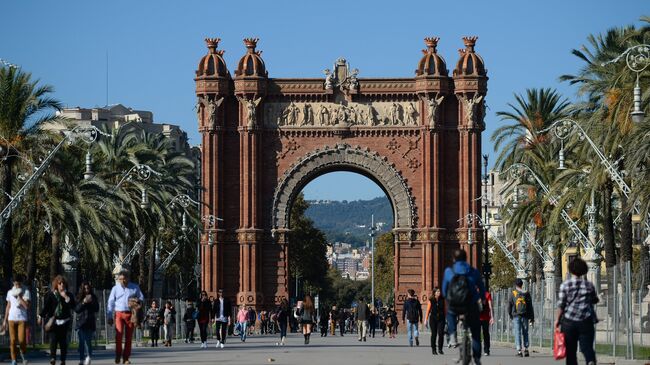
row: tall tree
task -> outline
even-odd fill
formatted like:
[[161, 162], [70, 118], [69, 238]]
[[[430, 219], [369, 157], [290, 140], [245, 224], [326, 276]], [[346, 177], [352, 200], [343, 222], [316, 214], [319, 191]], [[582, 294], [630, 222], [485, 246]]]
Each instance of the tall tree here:
[[394, 234], [391, 232], [380, 235], [375, 242], [375, 255], [374, 259], [375, 263], [375, 294], [376, 298], [381, 298], [384, 303], [394, 303], [394, 297], [395, 276], [394, 263]]
[[[19, 68], [0, 66], [0, 137], [0, 146], [4, 155], [2, 170], [2, 204], [3, 208], [9, 204], [14, 182], [13, 168], [21, 147], [21, 141], [27, 136], [37, 132], [38, 127], [43, 123], [57, 118], [53, 111], [61, 109], [61, 104], [49, 96], [54, 90], [50, 85], [38, 85], [38, 80], [32, 82], [31, 74], [23, 72]], [[8, 288], [13, 272], [13, 239], [12, 222], [10, 217], [2, 231], [2, 263], [4, 282], [4, 286]]]

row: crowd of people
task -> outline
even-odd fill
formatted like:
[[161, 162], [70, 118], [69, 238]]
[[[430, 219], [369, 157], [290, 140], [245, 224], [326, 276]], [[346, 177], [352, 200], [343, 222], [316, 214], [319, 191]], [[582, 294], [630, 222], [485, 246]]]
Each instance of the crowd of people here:
[[[220, 288], [215, 299], [203, 291], [196, 303], [188, 301], [182, 317], [185, 343], [195, 343], [194, 332], [198, 323], [201, 349], [208, 349], [208, 331], [213, 328], [216, 339], [216, 348], [224, 349], [228, 336], [238, 336], [242, 343], [253, 333], [263, 335], [279, 335], [277, 346], [285, 346], [288, 330], [303, 333], [305, 346], [310, 344], [311, 332], [320, 330], [321, 337], [332, 335], [356, 334], [359, 342], [376, 337], [376, 329], [380, 329], [382, 337], [396, 338], [400, 321], [405, 326], [409, 346], [420, 346], [420, 327], [422, 323], [431, 330], [430, 345], [433, 355], [443, 354], [444, 337], [449, 348], [458, 346], [456, 326], [461, 315], [471, 336], [472, 355], [475, 364], [481, 364], [481, 355], [490, 355], [490, 326], [493, 322], [492, 299], [478, 270], [468, 263], [465, 251], [455, 250], [453, 265], [445, 270], [441, 288], [435, 288], [427, 303], [425, 312], [415, 291], [410, 288], [399, 318], [393, 306], [380, 307], [360, 296], [352, 308], [344, 309], [333, 305], [318, 312], [311, 295], [307, 295], [293, 307], [284, 298], [276, 308], [256, 312], [254, 308], [241, 305], [236, 310]], [[95, 332], [99, 302], [89, 282], [82, 283], [75, 297], [69, 290], [66, 279], [60, 275], [55, 277], [39, 311], [37, 319], [48, 335], [50, 346], [50, 364], [55, 365], [58, 348], [60, 364], [66, 365], [69, 331], [73, 321], [79, 340], [79, 364], [90, 365], [93, 357], [91, 341]], [[108, 324], [115, 327], [115, 364], [130, 364], [134, 328], [147, 326], [151, 347], [157, 347], [162, 327], [164, 347], [172, 347], [177, 314], [172, 301], [166, 301], [163, 307], [154, 299], [145, 310], [145, 298], [137, 284], [130, 282], [128, 272], [124, 271], [118, 275], [117, 284], [112, 288], [106, 306]], [[588, 270], [586, 263], [577, 257], [569, 265], [571, 277], [560, 286], [558, 307], [555, 327], [566, 335], [567, 365], [577, 364], [577, 351], [579, 343], [588, 365], [595, 364], [596, 358], [593, 346], [594, 324], [598, 321], [593, 307], [598, 301], [594, 286], [584, 278]], [[26, 330], [32, 295], [18, 274], [6, 296], [7, 305], [1, 330], [9, 332], [12, 365], [16, 365], [18, 357], [26, 364]], [[523, 281], [518, 279], [514, 284], [507, 308], [514, 329], [516, 356], [530, 357], [528, 330], [535, 319], [531, 295], [525, 290]]]

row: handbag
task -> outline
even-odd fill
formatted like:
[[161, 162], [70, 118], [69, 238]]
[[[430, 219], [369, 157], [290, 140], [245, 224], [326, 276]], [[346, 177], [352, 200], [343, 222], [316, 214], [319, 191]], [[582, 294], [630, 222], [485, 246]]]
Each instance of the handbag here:
[[566, 358], [566, 350], [565, 335], [557, 328], [554, 333], [553, 350], [554, 360], [560, 360]]

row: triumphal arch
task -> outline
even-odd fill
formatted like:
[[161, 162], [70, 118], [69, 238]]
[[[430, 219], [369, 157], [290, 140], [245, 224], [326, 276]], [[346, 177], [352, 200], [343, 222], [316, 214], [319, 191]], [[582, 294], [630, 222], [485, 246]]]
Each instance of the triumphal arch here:
[[376, 182], [388, 196], [394, 212], [395, 254], [395, 296], [399, 305], [407, 289], [412, 288], [423, 297], [441, 283], [444, 267], [450, 263], [453, 250], [459, 246], [468, 250], [475, 266], [480, 262], [481, 234], [476, 222], [469, 223], [461, 218], [470, 213], [480, 214], [481, 178], [481, 133], [484, 129], [485, 101], [488, 80], [483, 60], [475, 51], [476, 37], [466, 37], [451, 77], [445, 62], [437, 52], [438, 38], [425, 38], [426, 47], [412, 78], [366, 78], [341, 57], [324, 72], [324, 78], [271, 78], [257, 47], [258, 39], [244, 38], [245, 52], [232, 76], [218, 48], [219, 38], [206, 39], [208, 52], [200, 61], [195, 77], [199, 127], [202, 137], [202, 216], [212, 215], [214, 219], [205, 219], [201, 243], [202, 287], [213, 295], [219, 287], [238, 303], [260, 307], [272, 306], [289, 293], [288, 250], [289, 215], [292, 202], [307, 183], [325, 173], [344, 170], [360, 173]]

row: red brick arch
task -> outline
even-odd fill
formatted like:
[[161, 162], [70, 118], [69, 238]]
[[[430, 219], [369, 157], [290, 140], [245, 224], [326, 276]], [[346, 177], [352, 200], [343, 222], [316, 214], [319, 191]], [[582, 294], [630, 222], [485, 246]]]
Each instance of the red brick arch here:
[[[274, 305], [289, 293], [286, 236], [289, 211], [295, 197], [309, 181], [327, 172], [343, 170], [358, 172], [372, 179], [385, 191], [393, 206], [395, 221], [395, 296], [399, 305], [407, 289], [412, 288], [422, 297], [431, 294], [433, 288], [440, 285], [444, 267], [449, 264], [451, 252], [459, 246], [469, 249], [473, 264], [479, 264], [481, 243], [477, 228], [459, 219], [469, 213], [481, 213], [477, 199], [480, 195], [481, 141], [487, 80], [482, 67], [465, 67], [483, 60], [473, 52], [475, 38], [465, 38], [466, 46], [453, 77], [449, 77], [442, 58], [434, 52], [437, 39], [427, 39], [428, 48], [415, 78], [362, 78], [340, 58], [322, 79], [285, 79], [269, 78], [254, 39], [246, 39], [247, 52], [232, 79], [216, 47], [218, 39], [208, 39], [209, 54], [201, 60], [196, 79], [197, 109], [202, 142], [203, 214], [211, 214], [224, 219], [217, 227], [205, 226], [201, 244], [202, 287], [212, 294], [220, 287], [239, 303], [260, 307]], [[476, 230], [477, 244], [467, 245], [467, 230]]]

